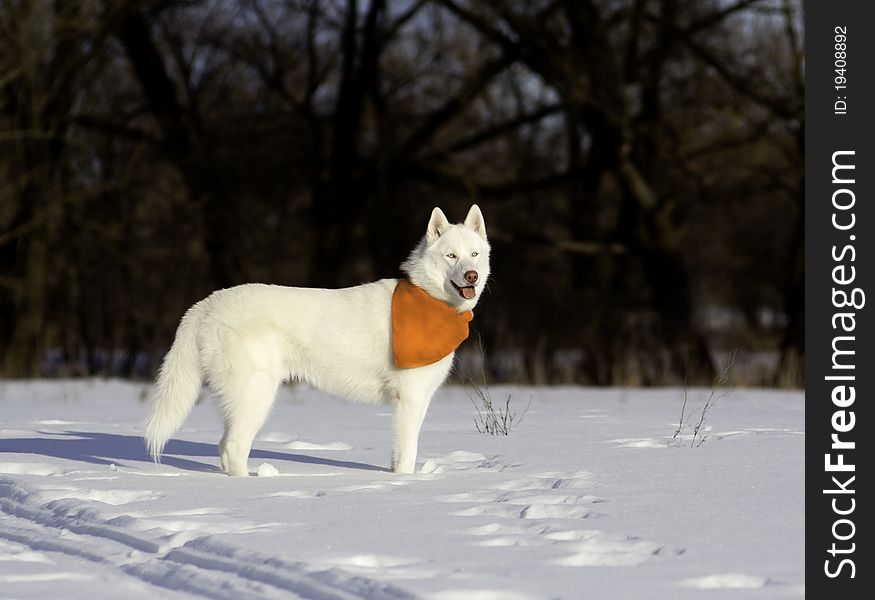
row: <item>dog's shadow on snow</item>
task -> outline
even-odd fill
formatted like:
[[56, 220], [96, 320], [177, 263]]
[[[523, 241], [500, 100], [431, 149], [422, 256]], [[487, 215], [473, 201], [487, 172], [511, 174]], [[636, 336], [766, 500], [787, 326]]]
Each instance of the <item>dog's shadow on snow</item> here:
[[[151, 462], [146, 452], [142, 438], [137, 436], [97, 432], [65, 431], [51, 433], [51, 437], [9, 438], [0, 439], [0, 453], [32, 454], [102, 465], [118, 464], [124, 466], [122, 461]], [[187, 471], [212, 472], [222, 472], [215, 465], [194, 460], [188, 457], [212, 457], [218, 455], [217, 445], [179, 440], [171, 440], [165, 448], [161, 463]], [[296, 454], [253, 449], [250, 454], [250, 460], [260, 459], [319, 465], [334, 468], [374, 471], [385, 471], [385, 469], [369, 464]]]

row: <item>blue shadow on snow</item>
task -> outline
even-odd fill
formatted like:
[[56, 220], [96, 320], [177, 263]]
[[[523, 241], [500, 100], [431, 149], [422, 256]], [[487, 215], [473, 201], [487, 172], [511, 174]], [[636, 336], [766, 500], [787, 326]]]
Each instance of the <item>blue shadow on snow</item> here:
[[[31, 454], [103, 465], [116, 464], [123, 466], [122, 461], [151, 462], [145, 450], [143, 439], [138, 436], [93, 432], [65, 431], [51, 433], [52, 437], [8, 438], [0, 439], [0, 453]], [[190, 471], [221, 472], [216, 466], [183, 457], [195, 457], [218, 456], [217, 445], [172, 439], [167, 445], [162, 456], [162, 464]], [[275, 460], [306, 464], [314, 464], [336, 468], [376, 471], [385, 471], [385, 469], [369, 464], [296, 454], [252, 449], [250, 459]]]

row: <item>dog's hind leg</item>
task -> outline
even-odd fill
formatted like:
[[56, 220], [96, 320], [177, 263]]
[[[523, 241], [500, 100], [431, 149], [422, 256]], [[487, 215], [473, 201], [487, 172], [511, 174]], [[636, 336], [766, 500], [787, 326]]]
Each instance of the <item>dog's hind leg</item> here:
[[223, 469], [231, 475], [248, 476], [248, 460], [254, 438], [262, 426], [273, 404], [280, 381], [278, 377], [266, 371], [255, 371], [242, 381], [236, 382], [223, 392], [221, 406], [224, 415], [225, 433], [219, 445], [219, 451]]

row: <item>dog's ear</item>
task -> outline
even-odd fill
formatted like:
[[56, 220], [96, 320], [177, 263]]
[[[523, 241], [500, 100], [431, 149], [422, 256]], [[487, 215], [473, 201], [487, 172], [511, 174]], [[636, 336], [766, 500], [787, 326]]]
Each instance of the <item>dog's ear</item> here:
[[448, 220], [440, 208], [435, 207], [432, 212], [428, 225], [426, 234], [428, 243], [431, 243], [437, 240], [446, 230], [450, 225]]
[[475, 204], [470, 208], [464, 223], [464, 225], [476, 232], [484, 241], [487, 237], [484, 217], [478, 206]]

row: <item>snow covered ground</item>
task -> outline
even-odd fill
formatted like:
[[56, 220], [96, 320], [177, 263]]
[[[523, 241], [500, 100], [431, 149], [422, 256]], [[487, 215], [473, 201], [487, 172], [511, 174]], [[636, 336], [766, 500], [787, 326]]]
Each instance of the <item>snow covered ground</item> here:
[[[218, 412], [209, 398], [199, 404], [168, 449], [163, 465], [148, 462], [140, 437], [148, 386], [115, 381], [0, 382], [0, 598], [248, 598], [499, 600], [539, 598], [594, 599], [774, 598], [803, 597], [803, 518], [804, 394], [741, 389], [720, 400], [708, 413], [706, 442], [690, 449], [689, 432], [672, 440], [683, 400], [682, 390], [609, 390], [578, 388], [492, 388], [494, 400], [512, 395], [511, 407], [519, 412], [532, 397], [531, 409], [507, 438], [476, 433], [473, 406], [462, 388], [439, 391], [424, 425], [416, 475], [399, 476], [388, 472], [391, 415], [388, 407], [352, 405], [301, 387], [285, 389], [254, 447], [249, 469], [260, 477], [232, 478], [219, 473], [216, 443], [222, 431]], [[710, 390], [690, 390], [687, 414], [702, 407]]]

